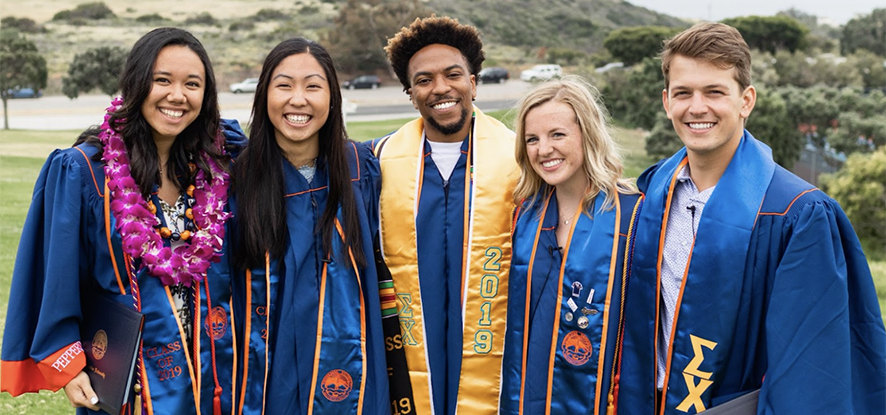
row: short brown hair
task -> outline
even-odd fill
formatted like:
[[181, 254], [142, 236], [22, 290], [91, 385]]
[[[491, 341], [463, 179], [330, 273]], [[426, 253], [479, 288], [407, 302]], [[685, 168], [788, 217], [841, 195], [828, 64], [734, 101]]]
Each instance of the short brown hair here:
[[405, 91], [412, 87], [408, 74], [408, 65], [412, 56], [424, 47], [434, 44], [441, 44], [453, 47], [459, 50], [468, 64], [470, 73], [477, 76], [482, 67], [482, 63], [485, 59], [479, 33], [474, 27], [459, 24], [457, 20], [452, 18], [431, 16], [426, 18], [417, 18], [409, 27], [404, 27], [390, 40], [385, 48], [394, 71], [403, 86]]
[[676, 56], [682, 56], [692, 59], [701, 60], [712, 64], [722, 69], [735, 68], [734, 77], [743, 92], [751, 83], [751, 57], [749, 47], [739, 32], [733, 27], [720, 23], [699, 23], [665, 41], [664, 49], [661, 55], [662, 62], [661, 66], [665, 81], [665, 89], [669, 88], [669, 70], [672, 59]]

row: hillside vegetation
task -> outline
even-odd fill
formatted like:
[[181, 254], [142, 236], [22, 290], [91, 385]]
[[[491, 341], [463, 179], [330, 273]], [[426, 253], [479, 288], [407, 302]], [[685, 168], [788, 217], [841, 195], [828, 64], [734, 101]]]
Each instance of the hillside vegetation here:
[[[99, 19], [61, 18], [57, 15], [91, 1], [29, 0], [27, 9], [15, 2], [0, 2], [0, 16], [33, 19], [42, 31], [27, 34], [46, 58], [49, 72], [47, 94], [61, 93], [61, 80], [76, 54], [102, 46], [116, 46], [128, 49], [144, 33], [158, 26], [174, 26], [186, 28], [201, 40], [212, 58], [221, 89], [248, 76], [256, 76], [267, 52], [283, 39], [294, 36], [303, 36], [323, 42], [334, 29], [345, 0], [297, 0], [293, 2], [238, 0], [192, 0], [182, 7], [183, 3], [169, 1], [133, 2], [126, 0], [107, 0], [102, 2], [113, 12], [113, 16]], [[618, 27], [647, 25], [686, 26], [686, 22], [617, 0], [542, 1], [538, 0], [490, 0], [479, 2], [464, 0], [372, 0], [359, 3], [360, 7], [372, 9], [383, 3], [416, 4], [423, 15], [432, 13], [451, 16], [480, 29], [484, 37], [489, 64], [506, 66], [516, 70], [544, 60], [548, 53], [564, 53], [585, 56], [599, 51], [607, 34]]]

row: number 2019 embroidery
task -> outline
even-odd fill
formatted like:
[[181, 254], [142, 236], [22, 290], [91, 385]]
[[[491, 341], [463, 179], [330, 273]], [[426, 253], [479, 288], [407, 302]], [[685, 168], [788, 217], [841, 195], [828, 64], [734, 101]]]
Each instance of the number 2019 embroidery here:
[[[480, 281], [480, 294], [481, 298], [489, 300], [481, 303], [479, 325], [482, 327], [487, 327], [492, 325], [492, 304], [491, 300], [497, 296], [499, 287], [499, 281], [498, 272], [502, 270], [500, 262], [503, 256], [502, 250], [497, 247], [488, 247], [485, 252], [486, 260], [483, 266], [483, 271], [486, 272], [482, 277]], [[479, 354], [487, 354], [492, 350], [493, 336], [493, 332], [486, 329], [479, 329], [474, 334], [474, 351]]]

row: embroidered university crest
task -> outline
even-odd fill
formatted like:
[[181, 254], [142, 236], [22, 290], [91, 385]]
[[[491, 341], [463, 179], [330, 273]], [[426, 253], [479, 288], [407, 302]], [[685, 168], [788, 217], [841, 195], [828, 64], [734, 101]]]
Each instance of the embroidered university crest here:
[[221, 306], [216, 306], [209, 311], [204, 323], [206, 334], [214, 340], [217, 340], [223, 337], [226, 332], [228, 322], [228, 318], [226, 312]]
[[568, 363], [576, 366], [580, 366], [588, 362], [592, 354], [593, 350], [591, 342], [585, 334], [579, 331], [570, 331], [564, 338], [561, 345], [561, 350]]
[[105, 330], [98, 330], [94, 336], [91, 351], [93, 356], [95, 360], [101, 360], [104, 356], [107, 350], [108, 339]]
[[321, 389], [324, 397], [333, 402], [338, 402], [344, 400], [350, 394], [353, 385], [351, 376], [346, 372], [340, 369], [334, 369], [326, 374], [321, 381]]

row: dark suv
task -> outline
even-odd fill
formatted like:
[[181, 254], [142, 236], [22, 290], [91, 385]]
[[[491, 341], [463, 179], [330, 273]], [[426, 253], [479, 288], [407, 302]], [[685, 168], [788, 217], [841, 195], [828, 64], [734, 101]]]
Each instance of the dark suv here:
[[366, 88], [377, 89], [381, 84], [379, 77], [374, 75], [362, 75], [350, 80], [344, 82], [342, 85], [343, 88], [352, 89], [350, 90], [357, 89]]
[[479, 73], [479, 78], [481, 83], [501, 83], [509, 79], [509, 72], [505, 68], [497, 67], [483, 68]]

